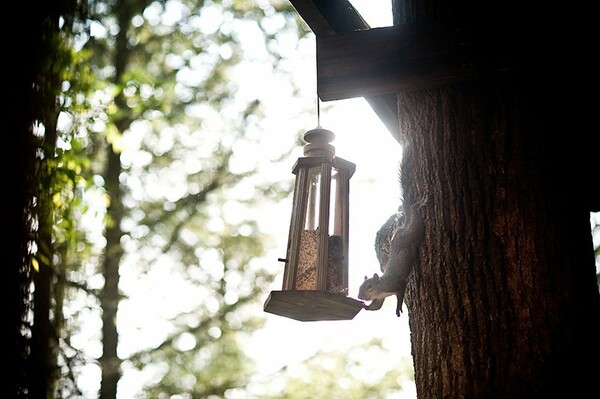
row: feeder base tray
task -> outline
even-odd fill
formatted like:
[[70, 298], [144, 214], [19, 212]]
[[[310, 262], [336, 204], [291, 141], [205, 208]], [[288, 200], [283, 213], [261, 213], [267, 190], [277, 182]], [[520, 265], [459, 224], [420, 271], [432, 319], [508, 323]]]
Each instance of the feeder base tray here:
[[264, 304], [264, 311], [270, 313], [302, 321], [341, 320], [352, 320], [356, 315], [364, 306], [363, 302], [348, 297], [342, 294], [337, 294], [325, 291], [307, 290], [285, 290], [283, 291], [272, 291]]

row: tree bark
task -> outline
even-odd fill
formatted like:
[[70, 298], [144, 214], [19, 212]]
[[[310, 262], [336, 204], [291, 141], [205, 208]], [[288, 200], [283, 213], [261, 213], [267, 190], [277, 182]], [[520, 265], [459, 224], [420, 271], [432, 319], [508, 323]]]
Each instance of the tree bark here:
[[[41, 104], [44, 111], [42, 117], [44, 129], [43, 146], [44, 155], [42, 159], [37, 160], [38, 178], [37, 206], [36, 213], [38, 225], [37, 236], [38, 251], [36, 255], [38, 262], [38, 270], [32, 272], [34, 286], [33, 295], [33, 321], [31, 329], [30, 354], [30, 398], [35, 399], [44, 399], [54, 396], [60, 376], [58, 361], [59, 353], [59, 329], [62, 319], [62, 309], [55, 306], [57, 298], [56, 293], [63, 287], [57, 285], [56, 270], [59, 265], [57, 247], [54, 242], [53, 231], [56, 215], [52, 203], [55, 192], [55, 185], [52, 176], [56, 172], [51, 165], [55, 157], [57, 139], [58, 135], [57, 124], [60, 111], [56, 104], [52, 91], [38, 93], [44, 100]], [[45, 71], [46, 84], [50, 86], [61, 80], [50, 71]], [[57, 35], [49, 29], [48, 37]]]
[[399, 95], [401, 131], [413, 145], [413, 170], [417, 194], [426, 193], [429, 200], [423, 211], [426, 222], [426, 237], [421, 248], [421, 261], [409, 286], [408, 303], [417, 389], [422, 398], [469, 397], [541, 397], [558, 392], [566, 393], [593, 380], [585, 380], [586, 368], [598, 361], [592, 355], [594, 345], [594, 320], [598, 320], [598, 299], [588, 211], [555, 194], [556, 189], [541, 167], [544, 147], [524, 128], [530, 119], [507, 82], [495, 81], [488, 85], [477, 84]]
[[[402, 184], [413, 185], [417, 198], [427, 196], [428, 202], [422, 210], [426, 226], [425, 238], [420, 249], [420, 259], [409, 282], [406, 299], [409, 315], [417, 392], [419, 398], [545, 398], [593, 391], [598, 372], [600, 301], [596, 282], [592, 239], [590, 231], [590, 191], [580, 186], [590, 185], [590, 147], [598, 142], [583, 140], [581, 109], [571, 104], [559, 104], [561, 99], [577, 100], [569, 90], [555, 90], [540, 74], [540, 65], [532, 53], [522, 58], [525, 50], [519, 47], [508, 53], [506, 68], [493, 69], [496, 44], [517, 43], [521, 34], [525, 42], [532, 38], [518, 29], [507, 38], [486, 29], [484, 17], [472, 11], [468, 18], [455, 12], [446, 13], [474, 29], [474, 41], [482, 40], [476, 36], [492, 38], [490, 46], [476, 51], [483, 73], [480, 79], [444, 87], [398, 94], [401, 144], [410, 144], [412, 180]], [[403, 23], [445, 18], [434, 1], [395, 3], [396, 22]], [[553, 71], [577, 81], [576, 69], [551, 66]], [[578, 175], [584, 183], [573, 184]]]
[[[105, 281], [100, 297], [102, 313], [102, 342], [103, 352], [100, 360], [101, 370], [100, 399], [116, 399], [119, 381], [122, 374], [121, 366], [122, 362], [118, 355], [119, 335], [117, 325], [117, 314], [121, 298], [119, 289], [120, 273], [119, 269], [124, 250], [121, 244], [122, 231], [121, 224], [125, 214], [125, 210], [123, 202], [123, 189], [120, 182], [120, 176], [123, 171], [119, 151], [108, 143], [107, 150], [107, 157], [104, 175], [106, 191], [110, 199], [110, 204], [107, 209], [107, 225], [105, 231], [106, 245], [103, 262], [103, 274]], [[122, 87], [122, 80], [133, 50], [129, 45], [127, 36], [136, 5], [130, 4], [122, 0], [117, 2], [117, 16], [119, 27], [119, 32], [116, 39], [116, 50], [114, 58], [115, 74], [113, 81], [116, 87]], [[115, 98], [115, 104], [119, 110], [119, 116], [113, 122], [121, 135], [129, 127], [131, 119], [129, 115], [131, 111], [127, 104], [123, 94], [119, 91]]]
[[108, 226], [105, 233], [106, 241], [106, 246], [103, 264], [103, 274], [105, 281], [100, 297], [102, 312], [102, 342], [103, 352], [100, 361], [102, 372], [100, 392], [100, 399], [115, 399], [117, 395], [117, 385], [121, 375], [121, 360], [117, 354], [119, 336], [117, 326], [117, 312], [120, 300], [119, 287], [119, 266], [123, 253], [123, 249], [120, 242], [122, 234], [120, 224], [123, 218], [123, 207], [119, 176], [122, 170], [119, 153], [115, 153], [111, 147], [108, 154], [108, 162], [105, 177], [106, 190], [110, 198], [111, 203], [107, 210]]

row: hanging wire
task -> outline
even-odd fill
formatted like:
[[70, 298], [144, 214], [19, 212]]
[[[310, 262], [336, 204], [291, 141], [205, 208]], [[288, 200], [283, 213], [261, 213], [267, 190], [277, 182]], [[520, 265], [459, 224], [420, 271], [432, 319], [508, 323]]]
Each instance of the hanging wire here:
[[318, 93], [318, 64], [316, 58], [315, 59], [315, 74], [316, 78], [315, 83], [315, 87], [317, 107], [317, 128], [321, 128], [320, 119], [320, 99]]
[[317, 101], [317, 127], [320, 127], [320, 100], [318, 96], [318, 94], [316, 99]]

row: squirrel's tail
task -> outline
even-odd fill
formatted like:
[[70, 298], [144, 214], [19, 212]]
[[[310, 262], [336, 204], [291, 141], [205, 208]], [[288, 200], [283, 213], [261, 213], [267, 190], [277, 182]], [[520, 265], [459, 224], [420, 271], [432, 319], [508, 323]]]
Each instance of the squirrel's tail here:
[[401, 206], [406, 217], [410, 212], [411, 208], [417, 201], [415, 185], [412, 168], [413, 170], [414, 152], [410, 144], [406, 143], [403, 146], [403, 152], [401, 164], [398, 176], [400, 186]]

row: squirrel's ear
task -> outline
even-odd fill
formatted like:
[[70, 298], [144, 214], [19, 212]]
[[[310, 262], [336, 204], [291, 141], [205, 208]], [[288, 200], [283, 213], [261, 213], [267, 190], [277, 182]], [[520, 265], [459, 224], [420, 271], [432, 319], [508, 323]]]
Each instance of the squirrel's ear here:
[[365, 282], [368, 278], [365, 274], [364, 279]]
[[379, 280], [379, 277], [377, 273], [376, 272], [373, 276], [373, 279], [378, 280]]

